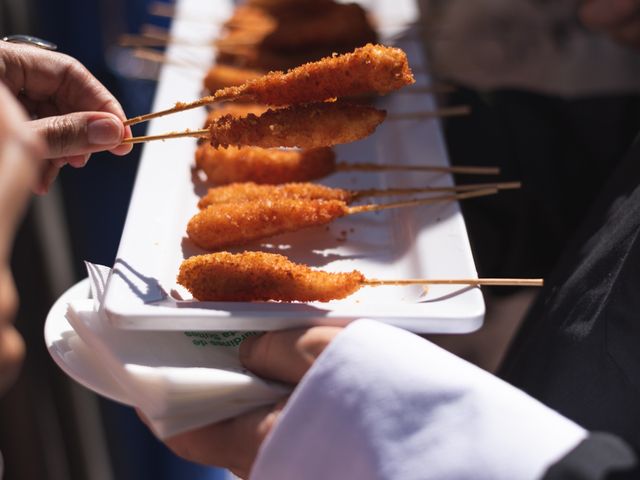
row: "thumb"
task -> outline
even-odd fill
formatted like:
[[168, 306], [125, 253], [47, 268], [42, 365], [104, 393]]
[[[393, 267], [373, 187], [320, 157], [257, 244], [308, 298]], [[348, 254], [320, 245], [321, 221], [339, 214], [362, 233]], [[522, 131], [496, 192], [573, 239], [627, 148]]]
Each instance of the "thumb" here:
[[240, 346], [240, 360], [245, 367], [257, 375], [274, 380], [292, 384], [298, 383], [318, 357], [335, 336], [342, 331], [342, 328], [325, 326], [302, 329], [268, 332], [260, 336], [246, 338]]
[[102, 112], [78, 112], [65, 115], [48, 117], [28, 122], [29, 127], [43, 138], [47, 147], [47, 159], [60, 159], [76, 157], [88, 158], [91, 153], [113, 149], [122, 143], [125, 133], [125, 128], [121, 120], [113, 114]]

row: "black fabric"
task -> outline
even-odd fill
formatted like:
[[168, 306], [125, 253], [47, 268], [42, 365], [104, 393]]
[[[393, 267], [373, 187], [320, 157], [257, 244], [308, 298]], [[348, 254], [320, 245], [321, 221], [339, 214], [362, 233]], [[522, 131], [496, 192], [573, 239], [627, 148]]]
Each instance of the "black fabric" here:
[[628, 480], [640, 478], [640, 469], [638, 465], [638, 460], [632, 449], [617, 437], [603, 433], [593, 433], [583, 441], [563, 458], [548, 469], [542, 480]]
[[612, 432], [627, 441], [636, 451], [640, 450], [640, 143], [636, 141], [599, 198], [583, 226], [562, 256], [562, 260], [549, 278], [512, 345], [499, 374], [506, 380], [590, 430]]
[[[522, 190], [502, 192], [498, 195], [461, 203], [480, 276], [537, 277], [548, 275], [557, 262], [568, 241], [575, 233], [596, 197], [628, 149], [640, 127], [640, 99], [636, 96], [609, 96], [570, 100], [527, 92], [506, 90], [484, 93], [461, 88], [448, 100], [450, 104], [469, 104], [473, 110], [470, 116], [448, 119], [444, 125], [451, 162], [457, 165], [498, 165], [502, 170], [499, 180], [517, 180], [522, 182]], [[492, 178], [459, 175], [455, 178], [458, 184], [488, 181]], [[498, 295], [511, 293], [509, 289], [502, 287], [492, 290]]]

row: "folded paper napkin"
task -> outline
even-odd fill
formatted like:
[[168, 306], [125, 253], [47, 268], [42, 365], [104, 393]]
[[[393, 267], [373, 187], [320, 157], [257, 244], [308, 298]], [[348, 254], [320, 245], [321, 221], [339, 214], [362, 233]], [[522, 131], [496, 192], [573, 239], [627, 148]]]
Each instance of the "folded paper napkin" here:
[[[235, 416], [260, 406], [274, 403], [288, 393], [288, 389], [282, 385], [260, 379], [243, 368], [239, 360], [238, 346], [245, 333], [138, 331], [113, 328], [101, 310], [104, 291], [111, 269], [87, 263], [93, 299], [72, 300], [68, 305], [66, 318], [78, 337], [73, 352], [93, 355], [90, 362], [97, 375], [112, 377], [101, 382], [101, 389], [94, 389], [104, 395], [135, 407], [147, 417], [151, 428], [158, 437], [165, 438]], [[78, 340], [85, 345], [77, 345]]]

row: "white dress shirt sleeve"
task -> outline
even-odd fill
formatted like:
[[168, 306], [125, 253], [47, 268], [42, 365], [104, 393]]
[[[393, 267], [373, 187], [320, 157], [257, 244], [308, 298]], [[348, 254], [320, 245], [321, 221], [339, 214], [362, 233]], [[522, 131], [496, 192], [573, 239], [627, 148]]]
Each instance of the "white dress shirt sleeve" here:
[[356, 321], [338, 335], [318, 359], [292, 395], [276, 426], [262, 446], [252, 472], [252, 480], [377, 480], [424, 480], [433, 479], [512, 480], [541, 478], [548, 467], [564, 456], [587, 436], [585, 430], [503, 381], [425, 340], [403, 330], [372, 321]]

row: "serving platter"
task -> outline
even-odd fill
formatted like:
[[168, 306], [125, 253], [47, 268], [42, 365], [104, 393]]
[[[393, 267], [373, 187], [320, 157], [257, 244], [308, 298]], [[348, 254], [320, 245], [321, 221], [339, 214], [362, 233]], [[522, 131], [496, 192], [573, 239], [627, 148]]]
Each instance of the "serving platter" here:
[[[145, 144], [118, 254], [106, 290], [104, 309], [109, 321], [118, 328], [148, 330], [269, 330], [316, 324], [342, 325], [359, 318], [375, 319], [421, 333], [469, 332], [480, 327], [484, 316], [484, 305], [480, 289], [455, 286], [433, 286], [426, 292], [422, 287], [366, 287], [344, 300], [321, 303], [232, 302], [196, 302], [175, 281], [182, 259], [202, 252], [185, 239], [187, 222], [197, 210], [197, 200], [207, 187], [199, 173], [193, 170], [196, 142], [192, 138]], [[313, 228], [247, 245], [231, 251], [259, 250], [283, 254], [295, 261], [330, 271], [360, 270], [367, 278], [388, 279], [427, 278], [472, 278], [477, 276], [463, 219], [457, 202], [355, 215], [341, 219], [326, 227]], [[335, 148], [339, 161], [413, 165], [427, 164], [449, 166], [439, 119], [386, 120], [370, 138]], [[415, 0], [377, 0], [362, 3], [375, 18], [384, 43], [392, 43], [406, 51], [418, 83], [376, 101], [376, 105], [392, 114], [435, 110], [435, 98], [419, 89], [430, 84], [425, 54], [416, 30], [419, 14]], [[154, 104], [154, 111], [202, 96], [202, 77], [215, 58], [212, 48], [171, 44], [166, 55], [171, 60], [163, 67]], [[220, 23], [233, 12], [233, 1], [202, 2], [197, 0], [179, 0], [172, 28], [173, 37], [201, 43], [217, 38]], [[452, 177], [445, 174], [394, 172], [341, 172], [321, 180], [323, 184], [350, 189], [439, 186], [452, 186]], [[201, 108], [151, 121], [148, 134], [202, 127], [207, 112]]]

